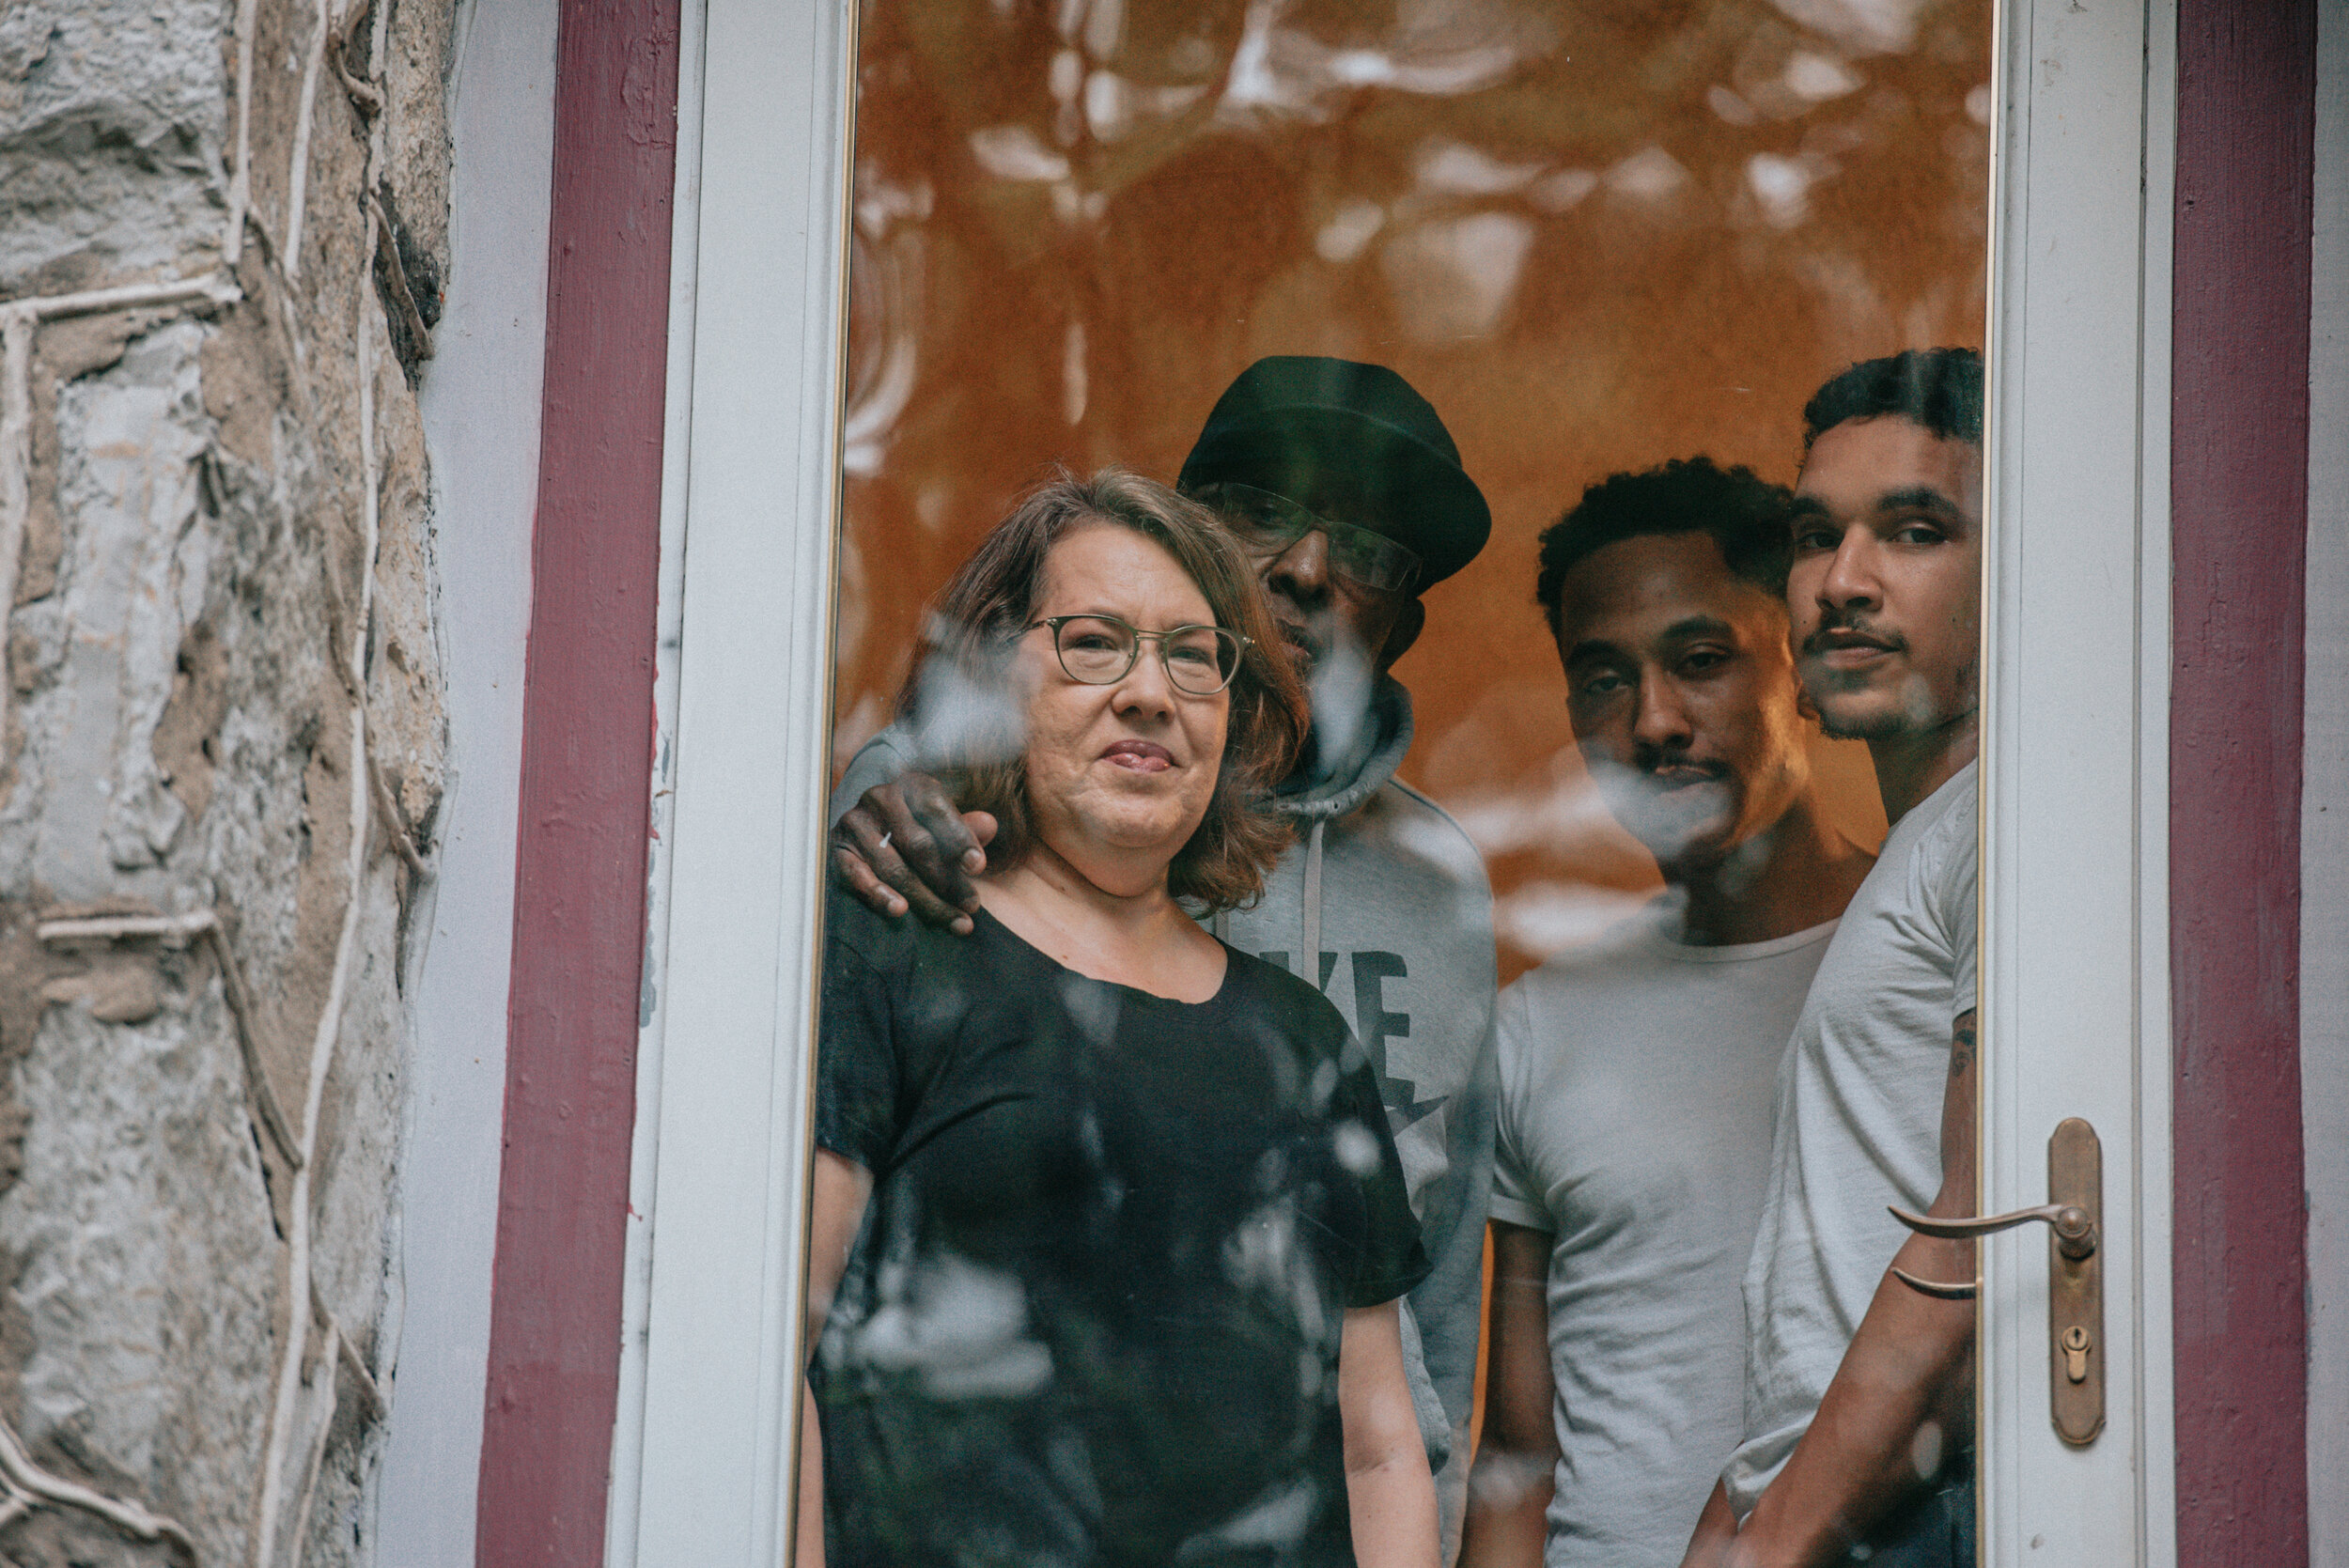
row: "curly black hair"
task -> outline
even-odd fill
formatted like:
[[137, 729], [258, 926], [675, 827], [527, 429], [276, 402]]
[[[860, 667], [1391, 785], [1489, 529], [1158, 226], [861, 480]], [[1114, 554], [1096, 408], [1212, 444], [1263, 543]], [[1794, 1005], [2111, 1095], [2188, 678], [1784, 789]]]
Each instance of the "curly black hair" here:
[[1705, 456], [1670, 461], [1643, 472], [1620, 472], [1586, 489], [1580, 500], [1541, 536], [1536, 596], [1554, 638], [1560, 630], [1564, 577], [1576, 565], [1604, 546], [1633, 537], [1704, 533], [1714, 539], [1732, 572], [1776, 597], [1783, 593], [1788, 565], [1786, 511], [1790, 493], [1741, 465], [1724, 469]]

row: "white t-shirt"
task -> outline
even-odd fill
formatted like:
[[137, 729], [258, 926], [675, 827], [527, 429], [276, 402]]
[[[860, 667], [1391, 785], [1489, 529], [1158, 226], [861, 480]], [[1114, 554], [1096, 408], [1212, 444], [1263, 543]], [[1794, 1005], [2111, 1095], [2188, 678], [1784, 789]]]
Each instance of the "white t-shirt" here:
[[1922, 1211], [1941, 1185], [1940, 1131], [1953, 1020], [1976, 1007], [1978, 821], [1975, 768], [1969, 764], [1895, 824], [1874, 868], [1850, 903], [1819, 969], [1781, 1071], [1770, 1188], [1744, 1285], [1748, 1331], [1743, 1441], [1722, 1473], [1730, 1500], [1740, 1519], [1750, 1511], [1805, 1432], [1890, 1261], [1909, 1234], [1886, 1210], [1890, 1203]]
[[1647, 921], [1600, 950], [1553, 959], [1501, 992], [1497, 1032], [1501, 1088], [1492, 1218], [1554, 1234], [1546, 1290], [1559, 1458], [1548, 1517], [1546, 1568], [1672, 1568], [1679, 1562], [1723, 1458], [1738, 1439], [1745, 1343], [1739, 1291], [1769, 1172], [1773, 1088], [1784, 1045], [1835, 924], [1757, 944], [1695, 948], [1669, 940]]

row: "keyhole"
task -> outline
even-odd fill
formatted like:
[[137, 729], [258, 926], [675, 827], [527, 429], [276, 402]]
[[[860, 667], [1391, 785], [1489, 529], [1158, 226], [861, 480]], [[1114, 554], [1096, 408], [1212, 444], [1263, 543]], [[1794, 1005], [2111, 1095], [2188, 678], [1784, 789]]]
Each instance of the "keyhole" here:
[[2061, 1342], [2065, 1357], [2065, 1368], [2068, 1380], [2074, 1383], [2081, 1383], [2086, 1379], [2091, 1341], [2087, 1328], [2076, 1323], [2064, 1331]]

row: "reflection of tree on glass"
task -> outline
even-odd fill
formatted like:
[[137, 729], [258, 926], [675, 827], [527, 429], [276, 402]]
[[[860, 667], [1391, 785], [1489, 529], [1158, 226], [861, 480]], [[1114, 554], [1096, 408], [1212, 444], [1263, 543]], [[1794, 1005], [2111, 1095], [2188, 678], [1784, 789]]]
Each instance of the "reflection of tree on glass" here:
[[[1660, 860], [1561, 725], [1545, 629], [1525, 605], [1529, 556], [1564, 475], [1609, 472], [1629, 456], [1698, 447], [1771, 474], [1789, 444], [1788, 416], [1831, 363], [1980, 330], [1988, 13], [1976, 0], [1720, 0], [1700, 8], [1512, 0], [1326, 6], [1315, 0], [1073, 0], [1050, 8], [982, 6], [975, 0], [877, 0], [862, 11], [850, 422], [835, 741], [837, 850], [870, 908], [961, 925], [987, 846], [922, 779], [930, 738], [888, 719], [928, 592], [1011, 489], [1045, 459], [1130, 464], [1212, 505], [1254, 554], [1290, 649], [1312, 678], [1315, 740], [1273, 801], [1301, 831], [1257, 906], [1214, 923], [1217, 934], [1315, 985], [1348, 1015], [1375, 1066], [1436, 1274], [1412, 1293], [1403, 1327], [1423, 1329], [1446, 1526], [1457, 1523], [1473, 1366], [1495, 980], [1595, 934], [1652, 896]], [[1444, 453], [1476, 474], [1479, 552], [1408, 573], [1431, 510], [1427, 487], [1373, 482], [1362, 427], [1228, 464], [1185, 449], [1210, 401], [1209, 437], [1265, 365], [1346, 365], [1376, 358], [1445, 410]], [[1881, 819], [1854, 747], [1809, 745], [1832, 828], [1873, 845]], [[1656, 1557], [1675, 1558], [1740, 1427], [1733, 1420], [1703, 1437]], [[1725, 835], [1724, 869], [1744, 868], [1785, 794], [1774, 779]], [[1735, 1415], [1734, 1302], [1706, 1359]], [[1750, 1135], [1735, 1224], [1750, 1232], [1767, 1172]], [[1658, 843], [1707, 784], [1653, 802]], [[1692, 857], [1664, 874], [1700, 899]], [[1749, 1135], [1767, 1097], [1743, 1094]]]
[[968, 937], [834, 898], [828, 920], [808, 1315], [822, 1330], [811, 1380], [801, 1560], [833, 1563], [1433, 1565], [1438, 1554], [1435, 1500], [1404, 1369], [1395, 1300], [1427, 1271], [1375, 1076], [1335, 1010], [1308, 985], [1217, 941], [1176, 900], [1218, 909], [1252, 896], [1290, 833], [1254, 798], [1287, 770], [1304, 729], [1304, 705], [1244, 555], [1205, 512], [1157, 485], [1113, 474], [1045, 486], [996, 529], [940, 598], [936, 648], [919, 691], [926, 720], [956, 709], [950, 775], [963, 802], [994, 817], [993, 857]]
[[[1563, 733], [1546, 630], [1526, 605], [1525, 563], [1572, 480], [1692, 449], [1788, 478], [1792, 414], [1831, 366], [1903, 346], [1970, 339], [1982, 330], [1990, 9], [1975, 0], [1711, 0], [1700, 7], [1604, 0], [1071, 0], [1040, 7], [977, 0], [872, 0], [861, 9], [851, 364], [859, 414], [849, 439], [836, 765], [884, 725], [928, 595], [1043, 460], [1174, 474], [1217, 394], [1262, 355], [1328, 354], [1389, 365], [1440, 410], [1492, 511], [1492, 545], [1425, 597], [1432, 628], [1397, 669], [1413, 700], [1416, 738], [1399, 777], [1446, 805], [1484, 851], [1495, 896], [1501, 978], [1593, 934], [1654, 893], [1654, 865], [1599, 808]], [[1863, 843], [1882, 828], [1856, 748], [1821, 747], [1832, 812]], [[1341, 955], [1331, 992], [1346, 1006], [1349, 964]]]
[[1909, 1235], [1886, 1211], [1891, 1203], [1943, 1217], [1971, 1215], [1974, 1200], [1978, 690], [1983, 387], [1979, 354], [1939, 349], [1869, 362], [1828, 382], [1805, 410], [1807, 453], [1795, 504], [1788, 600], [1801, 680], [1830, 733], [1867, 741], [1893, 830], [1825, 955], [1781, 1073], [1773, 1174], [1746, 1285], [1749, 1332], [1747, 1429], [1690, 1545], [1692, 1564], [1858, 1561], [1921, 1568], [1974, 1562], [1971, 1420], [1973, 1304], [1924, 1295], [1888, 1272], [1888, 1265], [1925, 1281], [1964, 1281], [1974, 1276], [1973, 1244]]

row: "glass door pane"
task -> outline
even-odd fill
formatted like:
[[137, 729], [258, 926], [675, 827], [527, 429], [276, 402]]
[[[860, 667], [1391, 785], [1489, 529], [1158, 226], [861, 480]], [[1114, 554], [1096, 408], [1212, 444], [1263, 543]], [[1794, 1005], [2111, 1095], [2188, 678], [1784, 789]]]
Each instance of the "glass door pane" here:
[[[1501, 1560], [1677, 1562], [1703, 1516], [1810, 1534], [1854, 1560], [1952, 1562], [1972, 1555], [1972, 1312], [1889, 1280], [1897, 1254], [1927, 1283], [1970, 1280], [1971, 1247], [1908, 1242], [1884, 1205], [1971, 1211], [1971, 1166], [1943, 1158], [1972, 1137], [1973, 753], [1993, 22], [1981, 3], [1579, 4], [874, 0], [859, 27], [832, 756], [843, 846], [868, 869], [979, 903], [963, 936], [832, 896], [817, 1086], [813, 1421], [834, 1552], [992, 1541], [1023, 1561], [1109, 1551], [1308, 1561], [1374, 1518], [1421, 1520], [1409, 1489], [1368, 1499], [1344, 1483], [1350, 1366], [1399, 1370], [1444, 1550]], [[1252, 878], [1165, 884], [1226, 948], [1112, 939], [1084, 850], [1122, 832], [1077, 785], [1032, 799], [1034, 777], [1087, 780], [1105, 755], [1054, 753], [1045, 711], [1103, 658], [1172, 717], [1082, 710], [1128, 740], [1194, 711], [1160, 643], [1034, 623], [1078, 612], [1247, 624], [1302, 682], [1311, 728], [1263, 779]], [[1354, 1163], [1233, 1195], [1216, 1173], [1262, 1164], [1223, 1097], [1275, 1048], [1215, 1012], [1225, 985], [1280, 998], [1286, 976], [1330, 1003], [1275, 1044], [1308, 1067], [1248, 1103]], [[1267, 602], [1224, 604], [1168, 536], [1191, 500], [1237, 540]], [[1887, 1403], [1830, 1391], [1853, 1339], [1893, 1356], [1938, 1334], [1942, 1355]], [[960, 830], [924, 787], [1006, 832], [973, 891], [918, 853]], [[1097, 582], [1066, 553], [1102, 512], [1151, 545]], [[1259, 1247], [1283, 1215], [1330, 1230], [1330, 1202], [1361, 1215], [1348, 1252]], [[1134, 597], [1156, 550], [1187, 562], [1168, 603]], [[1019, 571], [972, 553], [1008, 527], [1036, 546]], [[1053, 1049], [974, 1066], [970, 1031]], [[1279, 676], [1243, 666], [1221, 702], [1256, 702]], [[1172, 1005], [1195, 1061], [1141, 1022]]]

